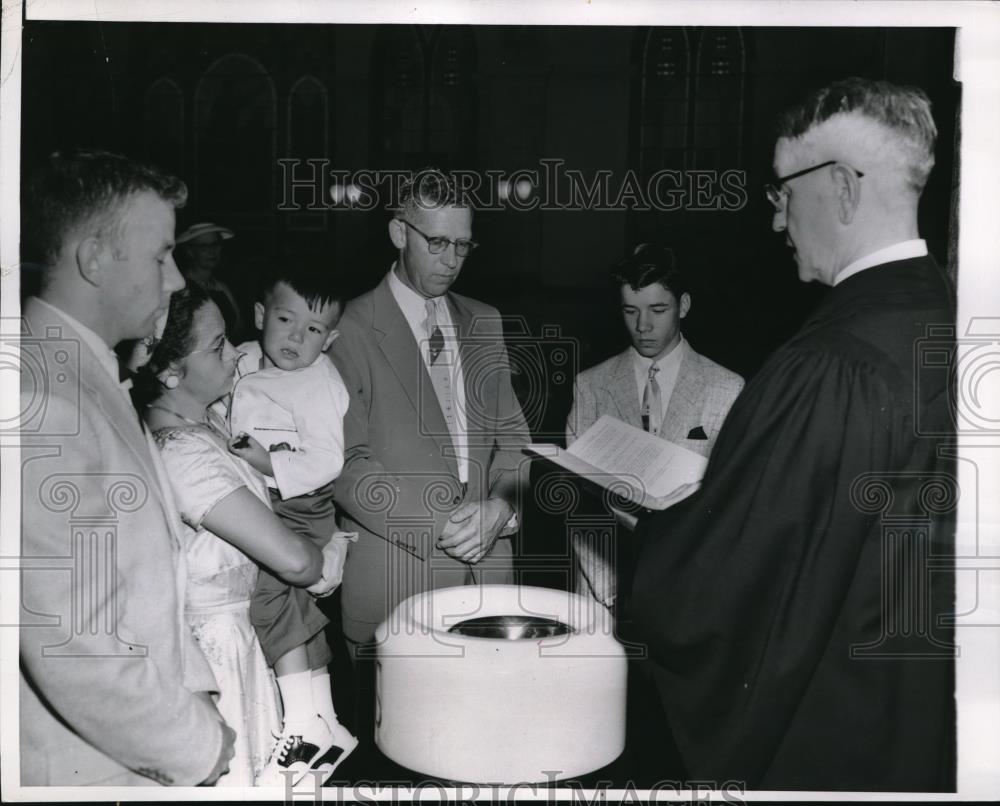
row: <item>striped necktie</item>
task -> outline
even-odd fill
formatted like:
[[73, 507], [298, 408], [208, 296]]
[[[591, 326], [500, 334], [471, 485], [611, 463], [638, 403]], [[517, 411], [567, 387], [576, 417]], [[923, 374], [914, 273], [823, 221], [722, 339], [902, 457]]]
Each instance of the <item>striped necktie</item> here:
[[445, 421], [454, 442], [456, 429], [456, 414], [454, 408], [455, 404], [453, 384], [454, 380], [455, 358], [451, 350], [445, 350], [445, 339], [437, 321], [436, 303], [439, 298], [426, 300], [425, 307], [428, 315], [424, 323], [425, 331], [428, 335], [429, 361], [428, 372]]
[[647, 382], [643, 393], [642, 406], [642, 417], [643, 429], [656, 436], [661, 424], [661, 397], [660, 388], [655, 377], [660, 368], [654, 362], [649, 368]]

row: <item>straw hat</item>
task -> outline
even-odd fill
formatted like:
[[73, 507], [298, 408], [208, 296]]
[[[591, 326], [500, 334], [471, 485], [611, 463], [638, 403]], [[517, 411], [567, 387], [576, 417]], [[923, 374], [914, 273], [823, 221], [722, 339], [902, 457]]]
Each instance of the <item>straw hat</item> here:
[[222, 240], [227, 240], [233, 238], [235, 234], [232, 230], [226, 228], [215, 224], [207, 223], [198, 223], [191, 226], [178, 236], [175, 243], [179, 245], [204, 235], [213, 233], [217, 233], [221, 235]]

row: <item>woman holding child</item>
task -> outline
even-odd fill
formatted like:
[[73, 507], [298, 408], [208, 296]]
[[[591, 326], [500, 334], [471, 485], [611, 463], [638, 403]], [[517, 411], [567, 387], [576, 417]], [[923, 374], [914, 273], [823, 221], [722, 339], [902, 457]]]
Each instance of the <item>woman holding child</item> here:
[[218, 710], [237, 733], [235, 755], [219, 785], [253, 786], [278, 755], [286, 756], [289, 738], [283, 735], [278, 692], [250, 618], [250, 604], [261, 566], [293, 587], [312, 585], [320, 592], [330, 588], [329, 553], [315, 542], [287, 528], [271, 510], [264, 478], [235, 453], [244, 440], [232, 438], [222, 417], [210, 406], [230, 394], [239, 352], [226, 340], [223, 316], [206, 291], [193, 284], [172, 296], [166, 329], [148, 364], [136, 378], [137, 392], [147, 404], [144, 417], [159, 447], [185, 530], [188, 577], [185, 610], [188, 622], [215, 674], [220, 693]]

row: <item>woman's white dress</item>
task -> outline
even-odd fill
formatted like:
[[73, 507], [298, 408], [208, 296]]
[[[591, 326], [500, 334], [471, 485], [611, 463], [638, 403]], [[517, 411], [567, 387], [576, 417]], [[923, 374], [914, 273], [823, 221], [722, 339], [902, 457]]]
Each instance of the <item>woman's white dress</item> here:
[[235, 751], [228, 773], [219, 779], [218, 786], [251, 786], [265, 764], [281, 726], [279, 698], [272, 672], [267, 665], [249, 617], [250, 599], [259, 569], [254, 561], [230, 544], [203, 528], [202, 521], [217, 503], [240, 487], [246, 486], [265, 503], [269, 500], [262, 477], [241, 459], [230, 454], [223, 439], [212, 430], [194, 426], [162, 428], [154, 432], [184, 524], [188, 573], [185, 613], [193, 634], [213, 669], [220, 692], [217, 706], [224, 719], [236, 732]]

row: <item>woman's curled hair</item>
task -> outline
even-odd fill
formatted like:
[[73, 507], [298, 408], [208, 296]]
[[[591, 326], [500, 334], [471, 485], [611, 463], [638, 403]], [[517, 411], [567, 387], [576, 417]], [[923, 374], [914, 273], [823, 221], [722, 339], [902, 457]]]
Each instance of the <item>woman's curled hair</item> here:
[[185, 288], [173, 294], [170, 301], [166, 327], [149, 360], [135, 375], [133, 396], [137, 406], [142, 410], [160, 396], [162, 389], [158, 376], [173, 363], [187, 356], [194, 348], [194, 321], [196, 312], [212, 299], [209, 294], [202, 286], [195, 283], [188, 283]]

